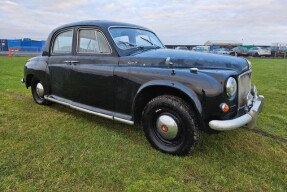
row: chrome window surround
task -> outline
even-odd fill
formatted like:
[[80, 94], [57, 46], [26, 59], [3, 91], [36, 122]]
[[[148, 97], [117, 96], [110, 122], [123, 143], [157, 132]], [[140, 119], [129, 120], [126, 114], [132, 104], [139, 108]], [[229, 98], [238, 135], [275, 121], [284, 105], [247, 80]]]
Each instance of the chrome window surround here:
[[[113, 51], [106, 37], [103, 32], [99, 29], [94, 27], [82, 27], [78, 29], [77, 32], [77, 39], [76, 48], [76, 52], [82, 54], [91, 54], [100, 55], [98, 54], [106, 55], [110, 55], [114, 52]], [[98, 52], [100, 53], [92, 52], [80, 52], [78, 51], [79, 45], [79, 34], [80, 30], [95, 30], [95, 32], [98, 32], [102, 34], [105, 40], [109, 47], [110, 51], [109, 53], [102, 53]], [[98, 38], [97, 35], [96, 38]]]
[[[54, 34], [52, 38], [52, 42], [49, 49], [50, 49], [50, 54], [57, 55], [63, 55], [72, 54], [73, 50], [73, 40], [74, 32], [73, 28], [65, 28], [67, 29], [63, 29], [58, 31]], [[65, 32], [67, 32], [68, 31], [72, 31], [73, 34], [72, 39], [72, 50], [69, 52], [53, 52], [54, 43], [56, 38], [61, 34]]]

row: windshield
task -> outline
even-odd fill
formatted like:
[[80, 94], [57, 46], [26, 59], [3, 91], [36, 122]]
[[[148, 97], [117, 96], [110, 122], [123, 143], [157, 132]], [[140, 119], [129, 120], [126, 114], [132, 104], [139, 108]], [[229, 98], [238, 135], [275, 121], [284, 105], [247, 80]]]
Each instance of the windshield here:
[[164, 48], [164, 47], [161, 42], [154, 33], [144, 30], [136, 28], [121, 28], [115, 27], [117, 28], [112, 28], [109, 30], [112, 37], [114, 41], [119, 48], [124, 50], [133, 48], [138, 47], [149, 47], [151, 46], [157, 48]]

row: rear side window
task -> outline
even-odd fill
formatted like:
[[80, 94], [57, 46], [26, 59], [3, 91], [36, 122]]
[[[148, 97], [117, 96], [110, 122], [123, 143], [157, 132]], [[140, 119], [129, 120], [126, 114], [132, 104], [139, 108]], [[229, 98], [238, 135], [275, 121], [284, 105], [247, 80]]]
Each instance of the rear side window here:
[[53, 44], [52, 53], [71, 53], [72, 51], [73, 32], [73, 30], [72, 29], [67, 31], [66, 31], [59, 34], [57, 36], [55, 39]]
[[77, 53], [86, 53], [105, 54], [110, 54], [111, 52], [111, 50], [107, 41], [103, 34], [97, 30], [93, 29], [81, 29], [80, 31], [79, 29], [78, 44]]

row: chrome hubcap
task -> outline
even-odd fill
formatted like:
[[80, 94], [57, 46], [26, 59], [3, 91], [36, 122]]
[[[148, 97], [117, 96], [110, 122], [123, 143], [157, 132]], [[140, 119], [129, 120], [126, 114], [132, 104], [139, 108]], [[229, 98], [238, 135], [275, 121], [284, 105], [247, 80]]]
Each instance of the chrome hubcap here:
[[165, 139], [169, 139], [169, 140], [173, 139], [177, 136], [178, 132], [178, 126], [175, 120], [175, 119], [168, 115], [162, 115], [160, 116], [159, 116], [156, 122], [156, 127], [159, 134]]
[[36, 92], [39, 97], [43, 97], [44, 95], [44, 89], [43, 85], [39, 82], [38, 84], [37, 82], [36, 88]]

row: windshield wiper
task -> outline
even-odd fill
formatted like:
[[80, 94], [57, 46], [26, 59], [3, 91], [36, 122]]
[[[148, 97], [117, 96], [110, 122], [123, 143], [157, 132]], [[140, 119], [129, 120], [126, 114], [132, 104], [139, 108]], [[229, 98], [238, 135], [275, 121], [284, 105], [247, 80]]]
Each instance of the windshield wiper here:
[[160, 46], [156, 45], [149, 40], [143, 37], [139, 37], [149, 43], [156, 48], [162, 48]]
[[134, 47], [136, 47], [136, 45], [125, 41], [117, 41], [120, 43]]

